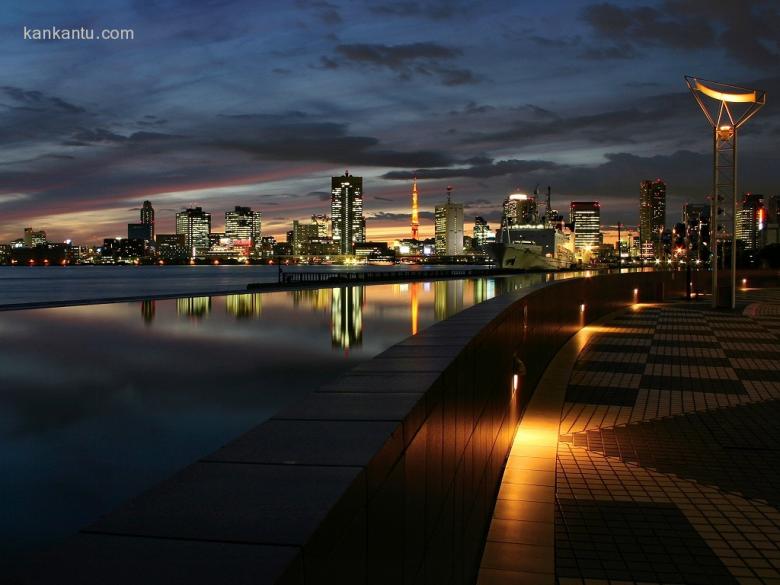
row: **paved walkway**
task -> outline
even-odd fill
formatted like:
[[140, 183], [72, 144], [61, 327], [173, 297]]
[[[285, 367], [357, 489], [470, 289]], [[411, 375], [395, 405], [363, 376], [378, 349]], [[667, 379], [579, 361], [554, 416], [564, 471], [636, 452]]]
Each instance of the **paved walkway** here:
[[713, 312], [701, 304], [640, 305], [584, 329], [564, 348], [549, 369], [522, 420], [502, 484], [482, 562], [479, 585], [502, 583], [616, 584], [621, 583], [780, 583], [780, 288], [743, 292], [741, 312]]

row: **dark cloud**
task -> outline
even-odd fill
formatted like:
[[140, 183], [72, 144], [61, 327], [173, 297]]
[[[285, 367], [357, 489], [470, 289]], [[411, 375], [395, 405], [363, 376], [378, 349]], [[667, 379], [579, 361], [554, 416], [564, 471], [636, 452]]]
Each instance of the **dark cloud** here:
[[582, 58], [592, 60], [605, 60], [628, 59], [634, 59], [640, 55], [633, 46], [627, 43], [623, 43], [618, 45], [612, 45], [600, 47], [592, 46], [587, 48], [578, 54]]
[[241, 151], [265, 160], [312, 161], [345, 165], [400, 167], [407, 167], [426, 161], [425, 166], [446, 166], [454, 163], [451, 156], [442, 152], [430, 150], [404, 151], [393, 150], [380, 147], [380, 142], [376, 137], [348, 135], [346, 124], [330, 123], [275, 124], [263, 129], [245, 129], [246, 138], [215, 143], [221, 148]]
[[582, 40], [581, 36], [559, 37], [550, 37], [534, 34], [525, 35], [525, 39], [545, 49], [562, 49], [580, 46]]
[[442, 20], [451, 18], [457, 15], [464, 15], [475, 6], [473, 3], [455, 0], [410, 1], [406, 0], [378, 2], [372, 0], [367, 3], [370, 11], [383, 16], [392, 16], [404, 18], [417, 18], [422, 17], [434, 20]]
[[296, 0], [296, 5], [301, 8], [311, 10], [317, 17], [320, 21], [328, 25], [336, 25], [341, 24], [343, 20], [339, 10], [335, 4], [322, 0]]
[[681, 50], [715, 49], [722, 48], [737, 62], [754, 67], [776, 69], [780, 57], [777, 32], [780, 16], [776, 3], [765, 0], [706, 2], [702, 0], [667, 0], [657, 5], [624, 7], [608, 2], [589, 5], [582, 12], [582, 19], [590, 25], [596, 34], [604, 39], [617, 44], [613, 48], [621, 50], [605, 52], [613, 57], [624, 53], [623, 48], [641, 46], [657, 46]]
[[0, 89], [11, 99], [23, 105], [19, 106], [36, 111], [56, 110], [61, 113], [68, 113], [77, 114], [84, 113], [86, 109], [70, 103], [58, 97], [47, 95], [40, 91], [34, 90], [26, 90], [12, 86], [2, 86]]
[[445, 85], [451, 86], [473, 84], [479, 81], [476, 75], [468, 69], [451, 67], [445, 64], [462, 55], [461, 49], [430, 42], [418, 42], [406, 44], [392, 45], [366, 43], [340, 44], [335, 47], [336, 57], [321, 56], [319, 68], [334, 69], [347, 65], [377, 69], [385, 69], [395, 72], [401, 80], [407, 81], [418, 75], [437, 77]]
[[482, 105], [478, 104], [474, 101], [469, 101], [463, 108], [459, 110], [451, 110], [448, 114], [452, 116], [469, 115], [488, 113], [495, 110], [495, 107], [490, 105], [484, 104]]
[[412, 171], [393, 171], [383, 174], [382, 178], [392, 180], [410, 180], [416, 177], [420, 179], [437, 179], [458, 177], [485, 178], [512, 174], [531, 173], [538, 171], [551, 171], [559, 167], [551, 161], [535, 160], [512, 160], [502, 160], [462, 167], [444, 168], [423, 168]]

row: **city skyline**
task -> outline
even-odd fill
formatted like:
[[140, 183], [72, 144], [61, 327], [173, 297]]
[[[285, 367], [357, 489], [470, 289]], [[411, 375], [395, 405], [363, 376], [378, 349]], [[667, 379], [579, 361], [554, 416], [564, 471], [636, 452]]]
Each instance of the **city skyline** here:
[[[368, 239], [388, 240], [407, 235], [410, 222], [409, 183], [417, 175], [423, 238], [433, 235], [432, 214], [450, 183], [467, 216], [499, 223], [498, 205], [507, 193], [550, 184], [558, 209], [573, 200], [600, 200], [604, 210], [603, 224], [636, 224], [636, 180], [662, 176], [669, 186], [669, 210], [704, 201], [710, 185], [710, 143], [682, 78], [687, 73], [760, 87], [775, 95], [780, 84], [776, 69], [778, 47], [770, 25], [779, 15], [770, 2], [757, 1], [708, 11], [695, 1], [627, 3], [547, 2], [530, 11], [505, 1], [476, 5], [454, 2], [300, 2], [262, 10], [243, 1], [195, 4], [175, 0], [154, 2], [112, 0], [107, 3], [64, 8], [48, 1], [35, 11], [20, 4], [2, 15], [0, 25], [9, 32], [0, 41], [10, 85], [0, 88], [4, 133], [0, 158], [0, 241], [14, 238], [19, 225], [48, 226], [51, 239], [96, 242], [106, 233], [124, 234], [127, 213], [148, 198], [160, 212], [158, 232], [171, 233], [174, 213], [189, 206], [222, 211], [241, 204], [265, 212], [264, 233], [282, 236], [292, 220], [318, 213], [329, 196], [325, 178], [347, 169], [364, 178]], [[771, 159], [780, 118], [771, 104], [762, 113], [762, 126], [745, 129], [741, 190], [774, 194], [780, 181]], [[63, 23], [117, 24], [134, 29], [135, 39], [96, 46], [82, 41], [24, 41], [21, 27]], [[735, 32], [746, 38], [738, 47], [727, 41]]]

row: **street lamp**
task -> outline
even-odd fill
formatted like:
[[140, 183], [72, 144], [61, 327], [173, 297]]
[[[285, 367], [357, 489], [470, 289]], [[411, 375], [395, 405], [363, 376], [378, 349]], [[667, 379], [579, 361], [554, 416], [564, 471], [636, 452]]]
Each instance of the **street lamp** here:
[[[747, 88], [685, 76], [686, 83], [711, 126], [714, 134], [713, 186], [711, 206], [711, 225], [710, 229], [712, 280], [712, 306], [735, 307], [736, 297], [736, 227], [737, 205], [737, 131], [766, 104], [766, 91]], [[721, 241], [721, 251], [725, 256], [726, 244], [731, 242], [731, 267], [729, 297], [723, 299], [725, 291], [718, 290], [718, 241]]]

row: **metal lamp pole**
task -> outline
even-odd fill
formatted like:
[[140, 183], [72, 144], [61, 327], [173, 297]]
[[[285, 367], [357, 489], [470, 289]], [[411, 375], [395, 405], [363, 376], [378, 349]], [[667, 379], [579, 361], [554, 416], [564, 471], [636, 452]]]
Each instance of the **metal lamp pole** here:
[[[685, 76], [686, 83], [714, 131], [713, 152], [713, 185], [711, 205], [710, 236], [712, 281], [712, 306], [735, 308], [736, 300], [736, 257], [737, 253], [736, 232], [737, 204], [737, 132], [766, 102], [766, 91], [747, 88]], [[725, 260], [726, 247], [730, 243], [730, 276], [728, 299], [719, 288], [718, 265], [718, 242]]]

